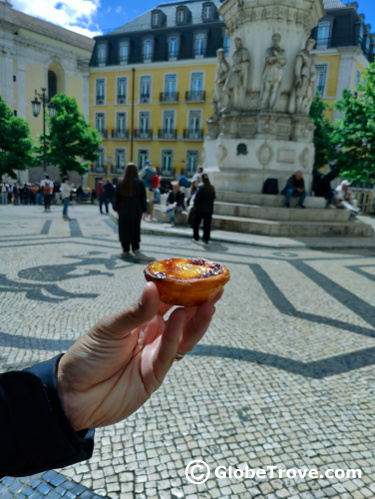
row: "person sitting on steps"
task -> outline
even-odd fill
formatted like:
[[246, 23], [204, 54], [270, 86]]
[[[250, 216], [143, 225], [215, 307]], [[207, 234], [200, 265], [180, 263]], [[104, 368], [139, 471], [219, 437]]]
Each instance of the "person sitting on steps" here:
[[298, 171], [294, 174], [288, 178], [286, 185], [281, 193], [281, 194], [285, 194], [286, 198], [285, 202], [285, 206], [290, 209], [290, 201], [292, 196], [299, 196], [299, 201], [298, 205], [301, 209], [306, 207], [303, 205], [306, 195], [303, 176], [301, 171]]

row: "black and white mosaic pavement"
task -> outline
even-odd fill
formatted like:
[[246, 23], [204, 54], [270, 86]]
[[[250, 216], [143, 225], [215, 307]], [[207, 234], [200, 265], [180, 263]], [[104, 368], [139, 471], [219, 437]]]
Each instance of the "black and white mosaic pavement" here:
[[[144, 285], [143, 270], [148, 260], [177, 256], [205, 256], [226, 264], [232, 275], [209, 330], [195, 351], [174, 366], [162, 387], [143, 408], [127, 420], [97, 432], [95, 451], [91, 460], [60, 470], [23, 479], [6, 478], [0, 481], [0, 497], [58, 497], [163, 498], [304, 498], [321, 497], [352, 498], [375, 497], [375, 256], [371, 250], [279, 250], [218, 242], [204, 249], [183, 238], [142, 235], [143, 259], [121, 260], [116, 226], [94, 206], [70, 206], [71, 222], [62, 221], [61, 208], [53, 207], [51, 213], [45, 214], [40, 207], [0, 206], [0, 367], [2, 371], [26, 367], [65, 350], [99, 318], [132, 302], [140, 293]], [[239, 480], [212, 476], [202, 485], [190, 484], [185, 476], [185, 466], [194, 459], [205, 460], [212, 470], [217, 466], [264, 468], [271, 464], [279, 468], [362, 469], [362, 477], [354, 479], [306, 479], [276, 478]]]

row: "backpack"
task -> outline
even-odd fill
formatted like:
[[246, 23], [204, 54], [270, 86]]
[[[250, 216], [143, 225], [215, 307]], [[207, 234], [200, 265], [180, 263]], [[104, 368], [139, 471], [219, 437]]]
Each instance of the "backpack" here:
[[263, 187], [263, 194], [278, 194], [279, 191], [278, 186], [278, 180], [275, 178], [269, 178], [265, 180]]
[[159, 186], [160, 182], [158, 174], [156, 174], [151, 178], [151, 182], [152, 184], [154, 189], [157, 189]]
[[51, 195], [52, 193], [52, 187], [49, 183], [45, 183], [45, 185], [43, 187], [43, 194], [46, 195]]

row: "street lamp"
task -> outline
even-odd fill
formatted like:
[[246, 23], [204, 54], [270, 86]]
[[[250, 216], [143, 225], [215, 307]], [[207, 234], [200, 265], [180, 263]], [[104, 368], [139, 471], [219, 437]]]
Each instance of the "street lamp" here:
[[[43, 119], [43, 154], [44, 172], [46, 172], [46, 132], [45, 127], [46, 129], [45, 116], [45, 107], [48, 102], [48, 113], [50, 118], [54, 118], [56, 113], [56, 109], [54, 104], [50, 101], [46, 94], [46, 88], [42, 88], [42, 94], [39, 94], [35, 89], [35, 99], [31, 101], [33, 113], [34, 117], [38, 117], [40, 112], [41, 105], [42, 103]], [[42, 100], [40, 101], [38, 100], [38, 96]]]

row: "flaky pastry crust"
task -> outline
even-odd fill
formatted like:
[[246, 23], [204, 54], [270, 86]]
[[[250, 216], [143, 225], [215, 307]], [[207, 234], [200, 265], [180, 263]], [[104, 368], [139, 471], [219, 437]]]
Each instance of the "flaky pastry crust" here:
[[144, 272], [146, 280], [154, 282], [159, 290], [161, 301], [168, 304], [185, 306], [186, 307], [196, 306], [212, 299], [217, 295], [230, 278], [229, 270], [222, 264], [209, 260], [201, 258], [171, 258], [165, 260], [155, 261], [149, 264]]

